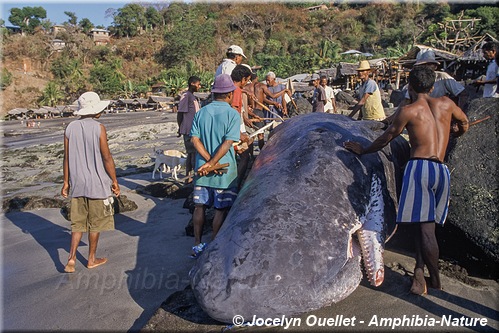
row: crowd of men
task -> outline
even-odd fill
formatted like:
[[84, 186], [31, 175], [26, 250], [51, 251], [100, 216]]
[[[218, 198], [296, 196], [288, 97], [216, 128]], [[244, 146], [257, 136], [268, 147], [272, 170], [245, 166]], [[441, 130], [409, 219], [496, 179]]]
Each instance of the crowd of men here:
[[[361, 83], [356, 104], [348, 116], [359, 119], [385, 122], [388, 126], [384, 133], [367, 148], [356, 142], [344, 142], [345, 148], [355, 154], [375, 153], [407, 129], [411, 148], [411, 159], [406, 167], [398, 214], [397, 223], [415, 226], [416, 264], [411, 292], [423, 295], [428, 291], [423, 269], [426, 264], [430, 273], [429, 286], [441, 289], [438, 268], [438, 247], [435, 235], [435, 224], [444, 225], [449, 200], [450, 174], [443, 162], [450, 135], [459, 136], [468, 130], [468, 119], [462, 110], [468, 99], [465, 89], [446, 73], [437, 71], [438, 62], [432, 49], [419, 53], [409, 76], [406, 99], [390, 117], [386, 118], [378, 85], [370, 76], [371, 68], [367, 60], [360, 61], [357, 70]], [[190, 256], [198, 258], [207, 245], [201, 240], [206, 208], [212, 206], [215, 210], [212, 238], [215, 238], [229, 210], [236, 198], [253, 155], [254, 139], [258, 140], [258, 148], [262, 149], [265, 143], [262, 129], [277, 120], [282, 120], [288, 115], [287, 102], [291, 100], [291, 91], [282, 84], [277, 83], [275, 72], [268, 72], [263, 83], [249, 65], [241, 63], [246, 57], [241, 47], [233, 45], [227, 49], [226, 57], [218, 67], [211, 91], [213, 101], [202, 108], [195, 94], [201, 87], [200, 77], [189, 77], [187, 90], [180, 98], [177, 120], [187, 153], [186, 172], [194, 183], [193, 199], [195, 204], [193, 216], [195, 242]], [[107, 263], [107, 258], [96, 258], [96, 250], [100, 231], [114, 229], [114, 223], [109, 198], [112, 193], [119, 197], [120, 192], [104, 126], [96, 122], [109, 102], [102, 101], [93, 91], [80, 95], [78, 115], [82, 118], [71, 123], [65, 130], [64, 183], [61, 194], [72, 199], [71, 206], [72, 234], [69, 258], [64, 271], [71, 273], [75, 271], [77, 248], [84, 232], [89, 232], [89, 250], [88, 269]], [[314, 88], [312, 99], [313, 112], [338, 113], [333, 90], [327, 84], [327, 78], [314, 74], [309, 82]], [[496, 44], [488, 43], [483, 46], [484, 55], [490, 62], [484, 80], [476, 80], [475, 85], [484, 86], [483, 97], [498, 97], [497, 88], [498, 74]], [[416, 210], [425, 214], [412, 214]], [[457, 99], [457, 104], [448, 97]]]
[[[402, 200], [406, 206], [400, 206], [397, 222], [416, 225], [415, 238], [417, 246], [415, 276], [411, 291], [417, 294], [425, 294], [427, 289], [423, 273], [424, 265], [428, 267], [430, 274], [430, 286], [441, 289], [438, 271], [438, 248], [435, 235], [435, 224], [444, 225], [449, 197], [450, 175], [443, 162], [450, 133], [456, 136], [462, 135], [468, 129], [468, 119], [462, 110], [468, 99], [465, 88], [445, 72], [437, 71], [438, 63], [432, 50], [426, 50], [419, 53], [409, 78], [409, 83], [405, 88], [406, 98], [393, 115], [387, 118], [383, 108], [380, 89], [370, 75], [372, 70], [367, 60], [360, 61], [357, 71], [361, 82], [358, 92], [358, 101], [348, 116], [353, 117], [359, 112], [358, 119], [387, 122], [388, 127], [382, 136], [366, 149], [354, 141], [345, 143], [345, 148], [357, 154], [371, 153], [381, 149], [404, 130], [408, 130], [411, 147], [411, 161], [406, 168], [404, 183], [407, 189]], [[193, 259], [199, 256], [207, 245], [201, 241], [204, 218], [204, 209], [208, 206], [214, 206], [216, 213], [212, 237], [216, 236], [226, 214], [237, 194], [252, 155], [253, 139], [248, 133], [261, 127], [270, 120], [287, 116], [286, 94], [292, 94], [284, 85], [277, 83], [275, 73], [269, 71], [265, 78], [266, 84], [258, 82], [258, 78], [248, 65], [241, 64], [246, 57], [239, 46], [233, 45], [227, 49], [227, 56], [218, 67], [212, 91], [218, 89], [220, 82], [228, 82], [231, 78], [235, 87], [230, 91], [226, 91], [225, 100], [233, 109], [225, 108], [231, 119], [238, 113], [240, 118], [239, 129], [239, 138], [229, 139], [230, 127], [224, 126], [225, 132], [211, 123], [201, 122], [202, 116], [195, 115], [193, 123], [200, 122], [195, 126], [206, 127], [212, 137], [216, 131], [218, 142], [207, 150], [205, 139], [198, 132], [190, 131], [197, 144], [198, 156], [207, 156], [197, 160], [196, 170], [205, 170], [220, 163], [222, 147], [234, 146], [235, 154], [231, 154], [227, 173], [223, 174], [216, 170], [212, 173], [205, 173], [195, 179], [194, 196], [196, 207], [194, 214], [195, 245], [192, 254]], [[309, 82], [314, 88], [312, 99], [313, 112], [338, 113], [332, 88], [327, 86], [327, 78], [314, 74]], [[483, 97], [497, 97], [497, 65], [494, 60], [495, 50], [488, 53], [489, 45], [484, 45], [484, 55], [492, 61], [487, 72], [495, 72], [482, 81], [476, 80], [477, 85], [487, 85]], [[413, 166], [423, 159], [427, 170], [433, 169], [435, 173], [445, 175], [435, 183], [429, 184], [428, 174], [419, 174], [425, 185], [419, 185], [421, 180], [411, 178]], [[229, 179], [224, 187], [213, 187], [206, 179], [228, 178], [229, 173], [234, 177]], [[417, 209], [429, 211], [424, 217], [413, 218], [410, 213], [415, 205], [424, 205]], [[414, 201], [414, 197], [422, 194], [428, 200], [422, 203]], [[263, 148], [263, 135], [259, 134], [258, 147]], [[448, 96], [456, 98], [457, 106]], [[200, 195], [207, 191], [211, 195]], [[221, 100], [215, 94], [215, 101]], [[440, 192], [434, 192], [436, 186]], [[221, 206], [218, 201], [226, 205]]]

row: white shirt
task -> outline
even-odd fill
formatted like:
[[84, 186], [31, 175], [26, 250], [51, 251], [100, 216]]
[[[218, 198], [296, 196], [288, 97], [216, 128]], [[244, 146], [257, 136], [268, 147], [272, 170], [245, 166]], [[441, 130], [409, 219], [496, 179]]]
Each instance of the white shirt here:
[[[456, 98], [465, 88], [459, 83], [451, 76], [445, 72], [435, 71], [436, 76], [434, 85], [433, 89], [429, 95], [431, 97], [436, 98], [448, 95], [448, 94]], [[405, 98], [410, 99], [408, 91], [408, 84], [402, 89], [406, 89]]]
[[335, 97], [333, 89], [329, 86], [326, 85], [324, 88], [325, 89], [326, 97], [326, 103], [324, 107], [324, 111], [333, 110], [332, 99], [336, 98]]
[[483, 93], [483, 97], [494, 97], [498, 99], [499, 95], [497, 92], [497, 76], [498, 66], [495, 61], [496, 60], [492, 60], [489, 64], [487, 68], [486, 76], [485, 80], [487, 81], [492, 80], [496, 80], [496, 83], [492, 84], [488, 83], [484, 85]]
[[225, 58], [222, 62], [218, 67], [215, 74], [215, 77], [221, 74], [231, 74], [233, 70], [237, 65], [235, 61], [231, 59]]

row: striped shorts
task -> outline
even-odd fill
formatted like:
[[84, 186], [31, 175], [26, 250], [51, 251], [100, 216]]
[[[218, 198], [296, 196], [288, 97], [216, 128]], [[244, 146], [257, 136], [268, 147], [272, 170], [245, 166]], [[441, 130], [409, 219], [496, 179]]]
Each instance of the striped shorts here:
[[446, 165], [431, 159], [416, 159], [410, 159], [405, 168], [403, 179], [402, 192], [400, 196], [397, 219], [397, 223], [410, 222], [434, 222], [443, 225], [447, 216], [450, 193], [450, 174]]

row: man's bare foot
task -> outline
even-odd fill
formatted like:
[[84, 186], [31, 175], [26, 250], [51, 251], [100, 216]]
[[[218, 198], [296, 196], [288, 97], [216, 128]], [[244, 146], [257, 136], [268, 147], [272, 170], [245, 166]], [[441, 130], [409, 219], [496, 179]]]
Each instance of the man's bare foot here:
[[70, 259], [64, 269], [65, 272], [68, 273], [74, 273], [75, 271], [75, 260], [71, 259]]
[[427, 294], [427, 290], [426, 281], [424, 275], [424, 270], [421, 268], [416, 268], [414, 271], [413, 283], [411, 289], [410, 288], [411, 293], [418, 295], [425, 295]]
[[89, 261], [87, 265], [87, 268], [91, 269], [97, 267], [106, 263], [107, 262], [107, 258], [97, 258], [92, 262]]

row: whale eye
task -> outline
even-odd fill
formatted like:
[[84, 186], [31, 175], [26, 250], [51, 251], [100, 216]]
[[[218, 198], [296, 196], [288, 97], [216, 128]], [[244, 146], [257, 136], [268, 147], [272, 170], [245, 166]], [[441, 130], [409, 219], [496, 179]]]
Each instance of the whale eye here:
[[275, 278], [276, 281], [280, 281], [282, 277], [280, 275], [276, 275]]

